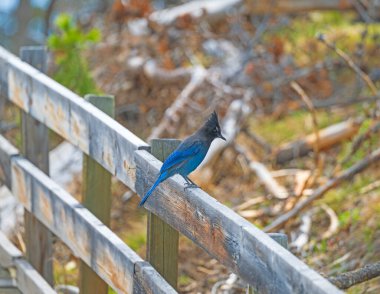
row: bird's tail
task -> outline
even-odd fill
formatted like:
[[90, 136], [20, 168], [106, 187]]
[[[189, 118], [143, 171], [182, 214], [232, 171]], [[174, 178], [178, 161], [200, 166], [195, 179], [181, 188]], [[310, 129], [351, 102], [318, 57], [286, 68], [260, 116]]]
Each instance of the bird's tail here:
[[162, 176], [161, 174], [157, 179], [155, 183], [153, 185], [145, 195], [142, 199], [140, 203], [139, 202], [139, 207], [143, 206], [144, 204], [155, 189], [162, 181], [163, 181]]

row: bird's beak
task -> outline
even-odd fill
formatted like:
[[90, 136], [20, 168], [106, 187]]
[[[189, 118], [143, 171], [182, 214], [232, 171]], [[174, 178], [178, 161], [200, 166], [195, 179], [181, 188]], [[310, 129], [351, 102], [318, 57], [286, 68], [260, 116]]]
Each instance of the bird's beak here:
[[226, 140], [226, 139], [220, 132], [218, 136], [218, 137], [224, 140], [225, 142]]

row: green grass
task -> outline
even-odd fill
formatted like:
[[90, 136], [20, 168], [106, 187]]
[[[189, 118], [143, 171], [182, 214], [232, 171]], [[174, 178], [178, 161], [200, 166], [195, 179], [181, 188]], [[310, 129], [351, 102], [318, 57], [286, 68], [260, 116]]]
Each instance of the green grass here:
[[338, 11], [330, 11], [328, 12], [313, 12], [308, 14], [304, 17], [300, 17], [294, 18], [290, 25], [282, 27], [274, 33], [265, 36], [266, 41], [271, 42], [273, 36], [280, 38], [285, 42], [285, 51], [292, 54], [298, 63], [303, 64], [313, 61], [324, 59], [326, 57], [326, 53], [331, 54], [335, 54], [323, 44], [315, 38], [318, 33], [324, 34], [327, 38], [335, 43], [342, 50], [354, 51], [357, 43], [361, 41], [362, 35], [368, 25], [368, 37], [365, 44], [367, 46], [374, 46], [378, 41], [373, 37], [380, 34], [380, 23], [367, 24], [356, 21], [356, 14], [348, 12], [342, 13]]
[[358, 208], [353, 208], [355, 209], [348, 210], [341, 212], [338, 216], [339, 221], [339, 225], [342, 227], [344, 227], [350, 224], [355, 224], [359, 222], [360, 218], [360, 212]]
[[122, 234], [122, 238], [123, 240], [132, 250], [137, 251], [143, 247], [146, 243], [146, 234], [145, 230], [142, 230], [143, 233], [136, 233], [134, 229], [134, 232], [125, 232]]
[[181, 285], [186, 285], [190, 283], [191, 282], [191, 278], [188, 276], [184, 274], [183, 274], [179, 276], [178, 280], [178, 284]]
[[[285, 117], [280, 119], [275, 119], [271, 117], [266, 117], [259, 120], [257, 119], [251, 119], [249, 125], [253, 133], [255, 133], [261, 136], [274, 146], [277, 146], [290, 141], [300, 138], [309, 134], [313, 133], [313, 126], [311, 120], [311, 115], [309, 111], [303, 110], [299, 110], [291, 113]], [[325, 111], [317, 111], [317, 120], [319, 129], [324, 128], [340, 121], [343, 119], [341, 115], [329, 113]]]
[[343, 183], [338, 187], [329, 191], [320, 201], [328, 205], [333, 209], [339, 214], [345, 211], [344, 203], [349, 203], [354, 198], [360, 195], [360, 190], [369, 184], [374, 180], [372, 176], [367, 174], [361, 174], [353, 178], [353, 180]]

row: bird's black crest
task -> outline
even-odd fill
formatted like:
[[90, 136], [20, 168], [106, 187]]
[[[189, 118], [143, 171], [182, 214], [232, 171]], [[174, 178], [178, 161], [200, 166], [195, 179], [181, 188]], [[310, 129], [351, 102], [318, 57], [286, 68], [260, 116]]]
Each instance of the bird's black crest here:
[[205, 125], [210, 128], [214, 128], [215, 126], [219, 126], [218, 117], [215, 111], [210, 115], [210, 116], [206, 122], [206, 124]]

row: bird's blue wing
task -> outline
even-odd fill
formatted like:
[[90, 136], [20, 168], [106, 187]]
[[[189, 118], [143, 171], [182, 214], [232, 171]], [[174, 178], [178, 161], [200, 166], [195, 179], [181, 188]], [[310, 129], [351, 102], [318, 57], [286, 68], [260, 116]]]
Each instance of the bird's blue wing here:
[[160, 172], [163, 173], [163, 172], [173, 168], [179, 166], [186, 160], [194, 156], [200, 152], [202, 147], [200, 141], [193, 141], [190, 143], [184, 141], [173, 153], [169, 155], [169, 156], [164, 162], [161, 168]]

